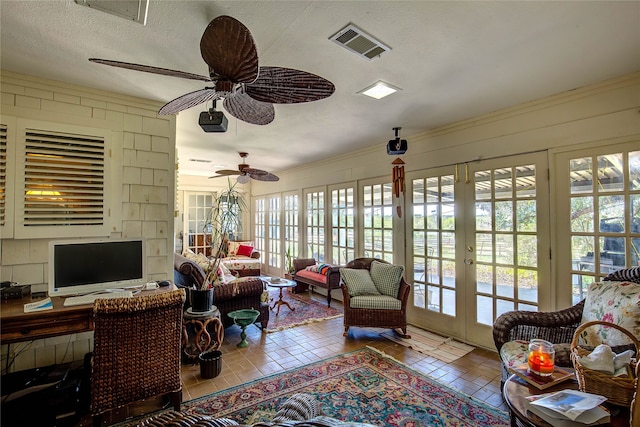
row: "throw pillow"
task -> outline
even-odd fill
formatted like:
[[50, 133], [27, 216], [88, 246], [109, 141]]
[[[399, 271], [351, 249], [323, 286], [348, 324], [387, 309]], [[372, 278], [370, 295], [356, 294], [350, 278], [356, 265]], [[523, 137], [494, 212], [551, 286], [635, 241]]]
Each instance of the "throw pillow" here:
[[[629, 282], [603, 281], [593, 283], [589, 286], [582, 316], [582, 323], [596, 320], [614, 323], [624, 328], [640, 340], [640, 284]], [[591, 346], [595, 346], [602, 343], [614, 346], [630, 343], [629, 337], [614, 328], [607, 328], [597, 325], [585, 329], [580, 338], [580, 343]]]
[[380, 295], [375, 285], [371, 279], [369, 271], [365, 269], [360, 269], [340, 268], [340, 274], [348, 291], [349, 295], [353, 296], [374, 295]]
[[370, 272], [371, 278], [378, 291], [382, 294], [397, 298], [401, 280], [404, 272], [404, 265], [396, 265], [384, 263], [377, 261], [372, 261]]
[[236, 256], [237, 254], [238, 249], [240, 245], [251, 246], [253, 247], [253, 241], [229, 241], [228, 244], [228, 249], [227, 256]]
[[253, 251], [253, 246], [243, 245], [239, 245], [239, 246], [236, 253], [237, 256], [245, 256], [250, 257]]

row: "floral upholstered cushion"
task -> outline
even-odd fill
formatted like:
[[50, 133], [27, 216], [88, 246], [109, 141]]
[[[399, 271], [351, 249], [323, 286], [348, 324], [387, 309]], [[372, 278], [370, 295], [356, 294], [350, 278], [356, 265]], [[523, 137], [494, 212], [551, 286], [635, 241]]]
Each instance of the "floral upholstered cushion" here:
[[[640, 340], [640, 285], [632, 282], [602, 281], [590, 285], [585, 302], [582, 319], [582, 323], [593, 321], [603, 321], [617, 324], [628, 331]], [[597, 325], [585, 329], [581, 335], [579, 343], [594, 346], [599, 344], [618, 345], [631, 343], [629, 338], [617, 329], [602, 327]]]
[[367, 295], [380, 295], [380, 293], [377, 289], [371, 278], [369, 271], [365, 269], [340, 268], [340, 274], [348, 291], [349, 295], [353, 297]]
[[[525, 340], [515, 340], [505, 343], [500, 350], [500, 357], [505, 366], [509, 368], [527, 363], [528, 349], [529, 342]], [[555, 353], [554, 363], [558, 366], [565, 367], [573, 367], [570, 355], [570, 344], [566, 343], [561, 344], [553, 344], [553, 346]]]

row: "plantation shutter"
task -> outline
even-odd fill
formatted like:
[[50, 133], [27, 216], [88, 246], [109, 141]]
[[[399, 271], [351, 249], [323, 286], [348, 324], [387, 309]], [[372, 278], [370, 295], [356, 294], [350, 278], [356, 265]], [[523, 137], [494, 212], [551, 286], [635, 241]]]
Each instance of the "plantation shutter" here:
[[[8, 208], [15, 211], [14, 238], [38, 238], [107, 236], [110, 228], [109, 207], [110, 182], [106, 181], [110, 167], [110, 138], [107, 130], [32, 121], [19, 120], [16, 133], [15, 176], [15, 198], [8, 198]], [[112, 177], [111, 182], [118, 182], [118, 177]], [[15, 208], [11, 205], [15, 200]]]
[[3, 124], [0, 124], [0, 230], [3, 230], [6, 225], [7, 215], [6, 217], [7, 179], [7, 126]]

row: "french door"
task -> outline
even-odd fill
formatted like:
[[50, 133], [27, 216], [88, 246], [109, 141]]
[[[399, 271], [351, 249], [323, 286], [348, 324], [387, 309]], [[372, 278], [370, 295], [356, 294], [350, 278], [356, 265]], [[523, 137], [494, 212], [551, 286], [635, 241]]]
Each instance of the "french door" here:
[[412, 266], [414, 288], [408, 315], [411, 323], [488, 348], [493, 347], [491, 328], [496, 317], [506, 311], [517, 309], [537, 310], [538, 306], [547, 304], [550, 292], [549, 225], [549, 191], [547, 158], [545, 152], [486, 160], [408, 174], [408, 199], [412, 220], [407, 222], [407, 243], [408, 265]]

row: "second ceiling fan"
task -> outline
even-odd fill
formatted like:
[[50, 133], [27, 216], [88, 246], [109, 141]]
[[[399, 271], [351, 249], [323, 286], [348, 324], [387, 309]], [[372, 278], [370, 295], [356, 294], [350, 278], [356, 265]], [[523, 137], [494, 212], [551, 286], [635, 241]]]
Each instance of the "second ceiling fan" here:
[[200, 43], [201, 56], [209, 68], [209, 77], [186, 72], [144, 65], [96, 58], [89, 58], [91, 62], [122, 68], [162, 75], [209, 82], [215, 85], [185, 94], [165, 104], [159, 111], [159, 115], [170, 115], [211, 100], [223, 99], [223, 107], [235, 118], [252, 124], [265, 125], [273, 121], [275, 116], [274, 103], [288, 104], [309, 102], [329, 97], [336, 89], [330, 81], [314, 74], [299, 70], [281, 67], [259, 67], [257, 49], [253, 38], [248, 28], [234, 18], [222, 15], [212, 20], [204, 31]]
[[269, 172], [259, 169], [251, 168], [250, 165], [245, 163], [245, 159], [249, 154], [245, 152], [239, 152], [239, 154], [242, 159], [242, 163], [238, 165], [238, 170], [219, 170], [214, 172], [217, 174], [208, 178], [216, 178], [226, 176], [231, 176], [238, 175], [237, 181], [241, 183], [245, 183], [252, 179], [260, 181], [278, 181], [279, 177]]

